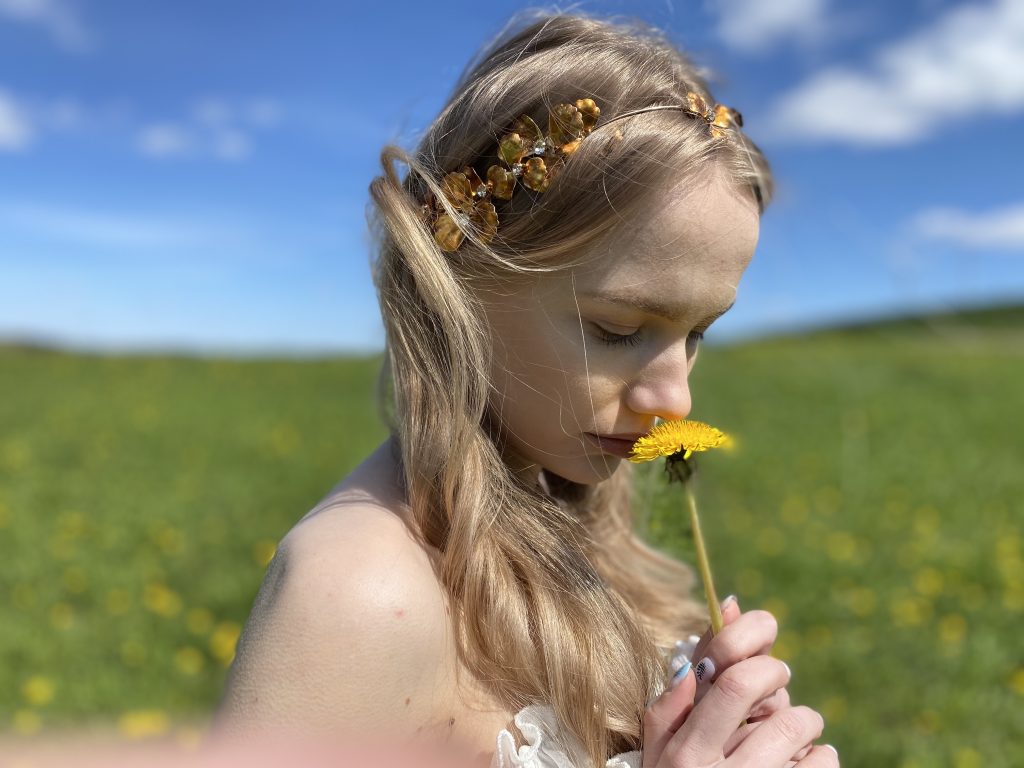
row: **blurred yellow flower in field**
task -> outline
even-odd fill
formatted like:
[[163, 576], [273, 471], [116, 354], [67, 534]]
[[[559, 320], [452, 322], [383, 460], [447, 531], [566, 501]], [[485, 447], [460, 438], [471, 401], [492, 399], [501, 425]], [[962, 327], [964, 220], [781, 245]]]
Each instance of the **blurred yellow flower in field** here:
[[956, 751], [953, 764], [955, 768], [980, 768], [983, 764], [981, 755], [978, 751], [971, 747], [964, 747]]
[[241, 632], [241, 628], [237, 623], [230, 621], [224, 621], [219, 623], [210, 638], [209, 644], [210, 650], [214, 657], [226, 667], [233, 661], [237, 642]]
[[917, 592], [926, 597], [934, 597], [941, 593], [944, 585], [944, 579], [942, 573], [932, 567], [926, 567], [917, 572], [914, 581], [914, 585]]
[[829, 534], [826, 540], [826, 550], [829, 558], [835, 562], [855, 562], [860, 559], [859, 546], [857, 541], [854, 536], [847, 532], [843, 531], [836, 531]]
[[118, 720], [118, 731], [125, 739], [136, 740], [148, 738], [165, 734], [170, 729], [170, 720], [166, 713], [160, 710], [137, 710], [123, 713]]
[[193, 676], [199, 673], [203, 667], [205, 660], [203, 654], [197, 649], [191, 646], [187, 646], [178, 649], [174, 658], [175, 664], [179, 671], [186, 675]]
[[33, 675], [25, 680], [22, 686], [21, 690], [23, 697], [30, 706], [37, 707], [43, 706], [51, 702], [53, 698], [55, 690], [55, 684], [52, 679], [41, 675]]
[[1010, 688], [1018, 695], [1024, 697], [1024, 667], [1020, 667], [1011, 675], [1009, 683]]
[[184, 534], [178, 529], [170, 525], [164, 524], [157, 529], [150, 537], [163, 554], [174, 555], [180, 554], [184, 549]]
[[939, 638], [943, 645], [950, 646], [958, 646], [962, 644], [967, 630], [967, 621], [962, 615], [956, 614], [950, 614], [942, 617], [939, 622]]
[[75, 540], [76, 539], [86, 538], [90, 527], [89, 522], [85, 514], [81, 511], [72, 509], [64, 512], [59, 515], [57, 519], [57, 530], [56, 535], [61, 538]]
[[211, 611], [205, 608], [193, 608], [188, 611], [186, 618], [186, 626], [191, 633], [197, 635], [205, 635], [209, 632], [213, 625], [214, 617]]
[[267, 567], [276, 553], [277, 544], [274, 540], [265, 539], [256, 542], [253, 546], [253, 557], [256, 563], [262, 567]]
[[74, 612], [72, 607], [68, 603], [62, 602], [58, 602], [51, 607], [50, 612], [50, 623], [56, 629], [63, 631], [70, 629], [74, 623]]
[[19, 710], [14, 713], [12, 720], [12, 724], [14, 731], [22, 735], [32, 735], [38, 733], [42, 726], [42, 719], [38, 712], [30, 710]]
[[281, 423], [272, 428], [269, 435], [269, 440], [270, 446], [274, 454], [280, 458], [286, 458], [294, 454], [301, 442], [301, 437], [297, 429], [291, 423]]
[[164, 584], [157, 582], [151, 582], [144, 587], [143, 602], [148, 610], [167, 619], [176, 615], [182, 610], [182, 602], [180, 596]]
[[791, 495], [786, 498], [783, 503], [780, 510], [780, 516], [783, 521], [792, 526], [799, 526], [807, 520], [809, 513], [809, 506], [806, 500], [799, 496]]
[[918, 626], [931, 617], [933, 611], [931, 603], [916, 597], [896, 597], [889, 604], [890, 615], [894, 624], [900, 627], [907, 627]]
[[847, 595], [847, 601], [851, 611], [856, 615], [860, 617], [865, 617], [874, 613], [877, 603], [877, 598], [874, 591], [865, 587], [851, 589]]
[[31, 458], [31, 451], [28, 442], [19, 438], [10, 438], [5, 442], [0, 444], [0, 466], [10, 470], [14, 473], [21, 471], [26, 467]]

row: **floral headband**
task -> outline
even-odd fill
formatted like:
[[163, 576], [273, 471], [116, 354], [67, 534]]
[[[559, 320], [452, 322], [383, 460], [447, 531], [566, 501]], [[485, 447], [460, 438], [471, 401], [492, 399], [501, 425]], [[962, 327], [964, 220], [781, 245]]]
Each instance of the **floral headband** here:
[[[521, 115], [511, 129], [498, 144], [497, 157], [504, 164], [488, 166], [486, 183], [467, 165], [461, 172], [447, 173], [440, 183], [445, 199], [456, 211], [451, 216], [433, 193], [429, 192], [419, 210], [420, 220], [430, 227], [436, 242], [443, 251], [455, 252], [464, 240], [466, 228], [472, 224], [483, 244], [489, 243], [497, 233], [498, 219], [493, 199], [510, 200], [518, 182], [539, 194], [546, 191], [551, 181], [561, 172], [567, 158], [575, 152], [584, 138], [593, 131], [601, 111], [592, 98], [557, 104], [549, 114], [547, 136], [528, 115]], [[710, 135], [717, 139], [726, 135], [726, 130], [744, 125], [739, 112], [719, 103], [712, 108], [698, 93], [688, 92], [686, 105], [660, 105], [625, 112], [609, 120], [604, 125], [635, 114], [663, 109], [677, 110], [705, 121]]]

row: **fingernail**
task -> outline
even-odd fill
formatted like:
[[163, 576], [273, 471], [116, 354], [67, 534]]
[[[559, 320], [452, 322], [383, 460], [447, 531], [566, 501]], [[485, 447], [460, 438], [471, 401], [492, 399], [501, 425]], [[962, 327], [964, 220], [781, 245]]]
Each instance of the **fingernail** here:
[[823, 746], [833, 751], [837, 758], [838, 756], [838, 752], [836, 748], [830, 744], [825, 744]]
[[706, 657], [698, 663], [694, 669], [695, 675], [698, 681], [709, 680], [714, 676], [715, 670], [715, 665], [713, 661], [710, 657]]
[[730, 602], [738, 601], [736, 595], [732, 594], [724, 599], [721, 604], [722, 611], [723, 609], [724, 611]]
[[688, 665], [690, 661], [689, 657], [684, 653], [680, 652], [671, 659], [670, 668], [673, 673], [678, 672], [684, 665]]
[[688, 660], [675, 674], [670, 682], [669, 689], [673, 689], [679, 685], [689, 672], [692, 665]]
[[788, 678], [791, 679], [792, 677], [792, 673], [791, 669], [787, 663], [783, 661], [781, 662], [785, 668], [786, 669]]

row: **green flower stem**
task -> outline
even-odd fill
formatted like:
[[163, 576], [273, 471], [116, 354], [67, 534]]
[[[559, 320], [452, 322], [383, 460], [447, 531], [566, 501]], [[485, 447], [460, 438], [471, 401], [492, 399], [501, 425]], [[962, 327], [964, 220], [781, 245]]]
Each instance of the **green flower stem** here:
[[688, 486], [683, 485], [689, 509], [690, 519], [695, 545], [698, 569], [703, 583], [705, 595], [711, 620], [711, 636], [717, 635], [724, 625], [720, 604], [715, 591], [712, 575], [701, 530], [700, 522], [694, 497]]

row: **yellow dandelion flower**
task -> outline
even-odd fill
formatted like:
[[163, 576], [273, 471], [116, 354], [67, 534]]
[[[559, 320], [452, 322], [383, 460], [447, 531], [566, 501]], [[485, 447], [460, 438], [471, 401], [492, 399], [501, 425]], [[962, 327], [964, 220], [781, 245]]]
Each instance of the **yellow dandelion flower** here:
[[177, 615], [182, 610], [182, 601], [179, 595], [164, 584], [157, 582], [151, 582], [144, 587], [143, 601], [147, 609], [158, 615], [169, 618]]
[[203, 654], [197, 648], [190, 646], [179, 648], [174, 657], [176, 667], [184, 674], [189, 676], [193, 676], [197, 674], [202, 670], [205, 660]]
[[1024, 697], [1024, 667], [1019, 668], [1011, 675], [1009, 683], [1011, 689], [1018, 695]]
[[234, 659], [237, 643], [242, 629], [237, 623], [230, 621], [222, 621], [216, 627], [209, 640], [209, 648], [214, 657], [225, 666], [229, 665]]
[[634, 444], [630, 462], [643, 462], [652, 460], [662, 456], [671, 456], [683, 451], [683, 458], [687, 459], [695, 452], [705, 451], [715, 447], [726, 446], [730, 443], [730, 438], [716, 428], [698, 421], [688, 420], [675, 420], [660, 423]]
[[36, 707], [43, 706], [49, 703], [53, 698], [55, 690], [55, 683], [50, 679], [40, 675], [33, 675], [24, 682], [21, 689], [23, 697], [30, 706]]
[[263, 568], [267, 567], [276, 554], [277, 544], [275, 541], [268, 539], [258, 540], [253, 546], [252, 551], [253, 557], [256, 563]]
[[[704, 423], [690, 420], [671, 420], [655, 426], [648, 434], [638, 439], [634, 444], [629, 459], [633, 462], [649, 461], [662, 456], [667, 457], [667, 468], [673, 478], [684, 482], [689, 475], [685, 461], [695, 452], [730, 444], [730, 439], [719, 430]], [[705, 596], [711, 620], [711, 635], [717, 634], [724, 625], [721, 608], [714, 585], [695, 500], [688, 487], [684, 483], [684, 493], [687, 503], [698, 569], [703, 583]]]
[[22, 735], [32, 735], [38, 733], [42, 726], [42, 718], [36, 711], [22, 709], [15, 712], [12, 719], [12, 725], [15, 732]]
[[164, 712], [159, 710], [139, 710], [123, 713], [118, 721], [118, 730], [123, 737], [130, 740], [135, 740], [164, 735], [169, 730], [170, 722], [168, 715]]

